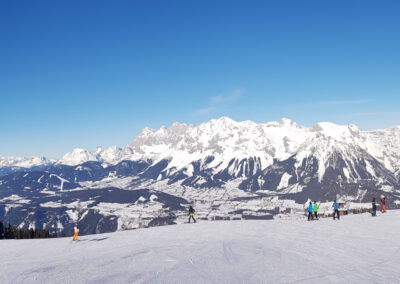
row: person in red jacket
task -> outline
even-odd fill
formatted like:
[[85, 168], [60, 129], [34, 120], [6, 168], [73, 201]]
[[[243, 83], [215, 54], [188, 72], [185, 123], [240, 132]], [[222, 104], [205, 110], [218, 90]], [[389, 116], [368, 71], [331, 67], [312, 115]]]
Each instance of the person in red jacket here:
[[382, 213], [386, 213], [386, 199], [384, 195], [382, 193], [380, 197], [381, 199], [382, 209]]

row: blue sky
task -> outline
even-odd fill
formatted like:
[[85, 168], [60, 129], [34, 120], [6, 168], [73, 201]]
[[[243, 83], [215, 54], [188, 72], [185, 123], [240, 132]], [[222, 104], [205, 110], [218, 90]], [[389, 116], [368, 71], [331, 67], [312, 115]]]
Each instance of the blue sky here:
[[163, 125], [170, 126], [173, 122], [198, 123], [222, 116], [228, 116], [236, 120], [251, 120], [265, 122], [287, 117], [309, 127], [319, 121], [329, 121], [341, 124], [355, 123], [363, 129], [383, 128], [400, 124], [400, 1], [343, 1], [299, 0], [251, 1], [186, 0], [98, 1], [1, 1], [0, 6], [0, 156], [22, 156], [41, 155], [58, 158], [75, 147], [93, 149], [97, 146], [125, 145], [131, 142], [144, 126], [158, 128]]

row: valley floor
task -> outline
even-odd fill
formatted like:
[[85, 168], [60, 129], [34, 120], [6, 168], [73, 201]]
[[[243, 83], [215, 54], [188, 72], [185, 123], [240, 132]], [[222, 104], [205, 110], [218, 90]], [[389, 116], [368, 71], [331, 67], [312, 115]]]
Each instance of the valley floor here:
[[8, 240], [0, 241], [0, 283], [400, 283], [400, 211], [391, 211], [373, 218], [368, 214], [344, 216], [339, 222], [329, 218], [311, 222], [301, 219], [291, 219], [268, 221], [219, 221], [167, 226], [80, 237], [78, 242], [72, 242], [70, 238], [39, 240]]

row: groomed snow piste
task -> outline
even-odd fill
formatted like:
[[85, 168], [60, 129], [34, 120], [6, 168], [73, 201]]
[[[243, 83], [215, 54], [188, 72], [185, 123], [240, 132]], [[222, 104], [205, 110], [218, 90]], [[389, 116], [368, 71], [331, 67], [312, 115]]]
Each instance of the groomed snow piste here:
[[374, 218], [368, 214], [344, 216], [339, 222], [330, 219], [308, 222], [303, 219], [285, 219], [269, 221], [226, 221], [176, 225], [80, 237], [78, 242], [72, 242], [70, 238], [39, 240], [14, 240], [0, 241], [0, 283], [400, 283], [400, 211], [390, 211]]

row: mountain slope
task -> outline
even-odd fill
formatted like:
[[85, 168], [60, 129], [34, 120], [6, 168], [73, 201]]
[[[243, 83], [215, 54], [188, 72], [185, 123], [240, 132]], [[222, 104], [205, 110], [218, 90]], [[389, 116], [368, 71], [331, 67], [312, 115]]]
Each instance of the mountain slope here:
[[386, 214], [373, 218], [368, 214], [347, 216], [336, 222], [331, 219], [322, 219], [316, 222], [308, 222], [303, 219], [296, 220], [209, 222], [154, 228], [80, 237], [78, 242], [72, 242], [70, 238], [38, 240], [15, 240], [0, 241], [0, 250], [2, 254], [2, 264], [0, 268], [0, 283], [47, 283], [51, 282], [68, 283], [259, 283], [292, 283], [296, 282], [319, 283], [396, 283], [400, 277], [398, 266], [400, 259], [400, 241], [398, 237], [400, 233], [400, 216], [398, 211], [390, 211]]

